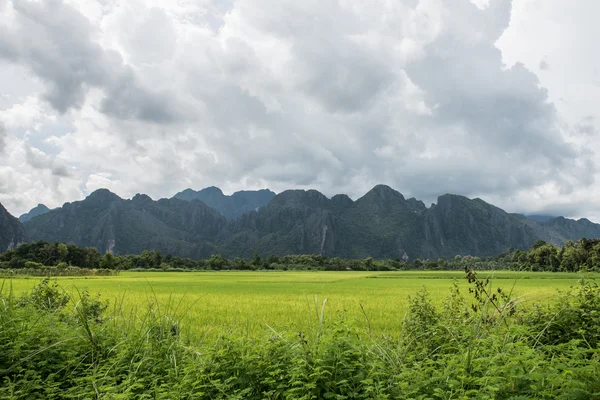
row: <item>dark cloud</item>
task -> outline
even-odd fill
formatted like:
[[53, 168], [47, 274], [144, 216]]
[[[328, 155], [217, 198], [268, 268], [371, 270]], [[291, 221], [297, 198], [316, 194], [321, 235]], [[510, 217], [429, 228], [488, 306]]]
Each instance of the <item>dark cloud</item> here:
[[67, 166], [63, 165], [53, 165], [51, 169], [52, 175], [57, 177], [68, 178], [66, 177], [71, 177], [74, 175], [68, 170]]
[[130, 119], [160, 123], [169, 123], [176, 122], [186, 117], [178, 111], [174, 103], [172, 94], [162, 93], [156, 93], [143, 89], [135, 83], [135, 80], [131, 74], [127, 74], [106, 89], [106, 97], [102, 100], [101, 108], [102, 112], [112, 117], [125, 120]]
[[35, 148], [25, 145], [24, 147], [27, 163], [36, 170], [46, 170], [50, 171], [51, 175], [57, 178], [69, 178], [73, 177], [73, 173], [69, 169], [63, 162], [52, 157]]

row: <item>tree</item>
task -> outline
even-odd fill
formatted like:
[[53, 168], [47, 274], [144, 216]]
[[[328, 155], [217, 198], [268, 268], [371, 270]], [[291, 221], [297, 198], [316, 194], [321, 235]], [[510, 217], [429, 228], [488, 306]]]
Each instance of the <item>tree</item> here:
[[63, 243], [59, 243], [57, 247], [57, 251], [59, 259], [59, 261], [64, 262], [66, 262], [69, 252], [67, 245]]
[[540, 239], [535, 241], [534, 242], [531, 246], [531, 249], [536, 249], [547, 244], [546, 241]]
[[367, 258], [363, 259], [361, 263], [364, 269], [365, 270], [370, 271], [374, 270], [374, 264], [372, 256]]
[[114, 269], [115, 267], [115, 260], [114, 256], [110, 253], [105, 253], [100, 262], [100, 268], [107, 269]]
[[101, 257], [100, 252], [95, 248], [86, 248], [85, 251], [85, 263], [81, 267], [89, 268], [91, 269], [96, 268], [100, 265], [99, 264]]
[[227, 264], [227, 262], [224, 257], [219, 254], [213, 254], [207, 262], [207, 265], [209, 269], [215, 270], [219, 270], [224, 269]]
[[585, 262], [585, 256], [579, 246], [572, 245], [568, 246], [566, 244], [563, 249], [561, 262], [560, 264], [560, 268], [562, 271], [571, 272], [578, 271]]
[[254, 251], [251, 260], [251, 264], [254, 268], [255, 269], [259, 269], [262, 265], [262, 260], [260, 256], [257, 251]]
[[277, 264], [278, 264], [280, 260], [278, 259], [280, 258], [273, 254], [269, 255], [266, 261], [268, 265]]

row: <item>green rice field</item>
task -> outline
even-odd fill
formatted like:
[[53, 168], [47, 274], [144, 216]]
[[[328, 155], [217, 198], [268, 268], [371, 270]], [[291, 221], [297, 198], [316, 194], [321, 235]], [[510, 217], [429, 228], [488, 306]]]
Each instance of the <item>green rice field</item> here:
[[[357, 272], [271, 271], [249, 272], [222, 271], [218, 272], [122, 272], [119, 276], [97, 277], [71, 277], [57, 278], [59, 285], [71, 293], [87, 289], [91, 294], [100, 293], [102, 298], [109, 301], [111, 309], [118, 306], [127, 312], [146, 309], [149, 302], [180, 321], [183, 329], [190, 334], [208, 337], [226, 331], [235, 331], [254, 336], [270, 330], [289, 329], [305, 330], [316, 324], [323, 308], [326, 321], [343, 319], [362, 329], [368, 329], [377, 334], [394, 334], [399, 328], [407, 310], [408, 297], [423, 287], [427, 288], [435, 304], [442, 306], [455, 280], [467, 296], [468, 285], [462, 272], [430, 271], [384, 272]], [[547, 302], [557, 295], [557, 290], [566, 290], [584, 276], [575, 273], [495, 272], [479, 272], [479, 278], [490, 277], [492, 287], [511, 291], [524, 308], [542, 302]], [[3, 291], [12, 289], [15, 294], [26, 292], [39, 282], [40, 278], [11, 278], [4, 280]], [[600, 274], [586, 274], [586, 277], [597, 278]]]

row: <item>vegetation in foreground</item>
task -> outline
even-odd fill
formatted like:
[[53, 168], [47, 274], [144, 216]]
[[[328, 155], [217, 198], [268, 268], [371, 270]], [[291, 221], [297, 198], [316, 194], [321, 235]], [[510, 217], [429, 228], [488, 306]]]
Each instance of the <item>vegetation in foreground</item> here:
[[325, 302], [316, 308], [312, 328], [301, 331], [269, 330], [262, 338], [256, 339], [228, 332], [211, 341], [192, 341], [180, 324], [174, 308], [152, 303], [142, 313], [128, 314], [117, 304], [110, 304], [86, 292], [67, 293], [46, 278], [27, 295], [14, 295], [8, 286], [3, 288], [0, 302], [0, 397], [18, 399], [53, 398], [273, 399], [344, 399], [461, 398], [516, 399], [535, 398], [600, 399], [600, 356], [600, 289], [594, 281], [584, 281], [549, 304], [528, 309], [514, 300], [510, 292], [497, 290], [468, 270], [470, 290], [464, 293], [454, 284], [443, 307], [437, 309], [424, 289], [410, 297], [408, 313], [398, 334], [393, 336], [378, 336], [358, 331], [345, 319], [329, 320]]
[[140, 254], [116, 255], [109, 253], [103, 255], [95, 248], [81, 248], [74, 245], [52, 242], [39, 242], [24, 244], [13, 250], [0, 254], [0, 275], [54, 275], [58, 276], [79, 275], [109, 275], [116, 270], [155, 270], [160, 271], [219, 270], [273, 270], [382, 271], [413, 270], [463, 270], [468, 267], [477, 270], [506, 270], [563, 272], [600, 271], [600, 239], [583, 239], [575, 242], [568, 241], [562, 249], [541, 240], [536, 241], [528, 251], [511, 250], [496, 257], [483, 258], [468, 256], [459, 256], [449, 259], [426, 260], [420, 259], [410, 260], [390, 259], [386, 260], [329, 258], [321, 255], [291, 255], [280, 257], [273, 255], [262, 257], [256, 251], [250, 259], [240, 258], [228, 259], [218, 254], [213, 255], [208, 259], [193, 259], [173, 256], [169, 254], [165, 256], [159, 251], [144, 251]]

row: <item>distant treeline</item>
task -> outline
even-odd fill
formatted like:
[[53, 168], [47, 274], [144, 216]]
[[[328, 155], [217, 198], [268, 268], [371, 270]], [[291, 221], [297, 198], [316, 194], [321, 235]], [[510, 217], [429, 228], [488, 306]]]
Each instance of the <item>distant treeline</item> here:
[[476, 270], [500, 270], [555, 271], [574, 272], [583, 270], [592, 271], [600, 271], [600, 239], [582, 239], [576, 242], [569, 241], [562, 249], [542, 241], [536, 241], [529, 250], [510, 250], [496, 257], [457, 256], [449, 259], [426, 260], [420, 259], [409, 261], [397, 259], [377, 260], [372, 258], [350, 259], [332, 258], [320, 255], [289, 255], [281, 257], [273, 255], [263, 257], [255, 252], [251, 258], [227, 258], [217, 254], [207, 259], [192, 259], [163, 254], [159, 251], [144, 251], [140, 254], [115, 255], [108, 253], [103, 255], [95, 248], [83, 248], [62, 243], [48, 242], [39, 242], [24, 244], [13, 250], [0, 254], [0, 269], [20, 270], [25, 269], [40, 269], [52, 267], [62, 270], [71, 267], [93, 270], [170, 270], [174, 271], [197, 270], [316, 270], [339, 271], [350, 270], [365, 271], [424, 270], [461, 270], [467, 267]]
[[508, 265], [510, 269], [534, 271], [569, 272], [586, 271], [600, 271], [600, 239], [588, 239], [584, 238], [577, 241], [568, 241], [562, 248], [554, 246], [541, 240], [536, 241], [529, 250], [525, 251], [518, 250], [502, 256]]

